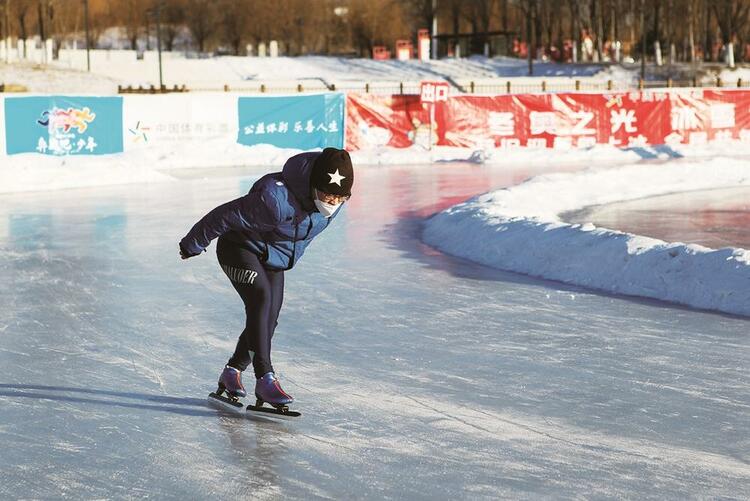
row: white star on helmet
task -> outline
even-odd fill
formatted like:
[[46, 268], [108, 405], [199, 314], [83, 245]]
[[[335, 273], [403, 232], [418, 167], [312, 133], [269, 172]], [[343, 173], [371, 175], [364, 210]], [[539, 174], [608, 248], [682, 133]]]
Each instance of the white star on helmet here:
[[333, 173], [328, 173], [329, 177], [330, 176], [331, 180], [329, 184], [336, 184], [341, 187], [341, 180], [346, 179], [346, 177], [339, 174], [339, 170], [338, 169]]

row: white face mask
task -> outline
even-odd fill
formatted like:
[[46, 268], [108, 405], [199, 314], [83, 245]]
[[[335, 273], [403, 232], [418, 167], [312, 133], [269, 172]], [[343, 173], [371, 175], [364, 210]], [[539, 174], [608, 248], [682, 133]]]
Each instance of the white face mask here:
[[314, 201], [315, 205], [320, 213], [327, 218], [331, 217], [339, 207], [342, 204], [329, 204], [321, 201], [316, 198]]

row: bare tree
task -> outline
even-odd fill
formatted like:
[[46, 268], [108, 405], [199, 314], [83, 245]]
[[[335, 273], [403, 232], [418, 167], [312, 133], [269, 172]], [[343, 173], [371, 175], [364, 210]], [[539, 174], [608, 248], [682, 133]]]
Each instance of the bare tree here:
[[[398, 4], [392, 3], [388, 0], [350, 0], [350, 23], [352, 31], [352, 40], [360, 55], [365, 56], [371, 54], [372, 48], [376, 45], [390, 45], [395, 39], [407, 37], [411, 30], [403, 23], [404, 16]], [[396, 9], [393, 17], [389, 19], [381, 14], [384, 8]]]
[[131, 50], [137, 50], [137, 43], [140, 36], [144, 31], [145, 18], [147, 6], [145, 0], [120, 0], [115, 6], [113, 14], [114, 18], [120, 20], [123, 26]]
[[216, 27], [216, 14], [215, 3], [210, 0], [187, 0], [186, 7], [186, 22], [197, 45], [198, 51], [201, 53], [205, 52], [208, 39], [213, 34]]
[[[19, 38], [24, 40], [28, 38], [28, 33], [27, 26], [28, 18], [31, 8], [32, 0], [20, 0], [16, 2], [15, 1], [13, 10], [11, 11], [15, 17], [18, 29], [17, 34]], [[25, 53], [25, 46], [24, 48], [24, 55]]]
[[[437, 3], [433, 0], [404, 0], [399, 3], [403, 6], [406, 19], [412, 32], [414, 32], [418, 29], [429, 29], [432, 37], [432, 20], [437, 14]], [[471, 8], [475, 2], [481, 1], [479, 0], [472, 0], [469, 2], [462, 2], [466, 7]]]
[[240, 55], [240, 51], [242, 43], [245, 39], [245, 29], [250, 12], [249, 10], [250, 4], [245, 0], [222, 0], [218, 2], [219, 12], [219, 26], [221, 34], [221, 40], [231, 46], [233, 55]]
[[164, 44], [164, 48], [168, 51], [174, 50], [174, 44], [180, 29], [184, 24], [186, 19], [185, 14], [186, 8], [184, 0], [170, 0], [165, 2], [161, 13], [162, 19], [162, 37]]
[[[645, 34], [649, 53], [657, 41], [665, 42], [672, 60], [696, 60], [701, 52], [704, 59], [715, 59], [718, 45], [736, 44], [738, 60], [746, 55], [745, 43], [750, 37], [750, 0], [644, 0], [540, 0], [303, 0], [96, 0], [88, 0], [93, 42], [106, 29], [115, 28], [133, 49], [146, 37], [148, 47], [155, 19], [146, 17], [146, 11], [160, 2], [163, 45], [172, 51], [180, 33], [189, 31], [197, 49], [204, 52], [218, 44], [235, 54], [242, 54], [245, 43], [278, 40], [289, 54], [358, 52], [368, 56], [373, 45], [391, 45], [398, 39], [414, 40], [417, 29], [432, 28], [432, 20], [437, 15], [441, 33], [458, 35], [468, 31], [473, 32], [471, 52], [481, 52], [488, 39], [481, 34], [498, 30], [521, 33], [533, 54], [536, 45], [550, 50], [570, 37], [580, 49], [583, 34], [587, 32], [595, 47], [587, 40], [587, 56], [591, 56], [593, 48], [602, 57], [606, 40], [614, 42], [624, 38], [632, 56]], [[37, 33], [44, 39], [52, 35], [58, 44], [67, 39], [83, 39], [83, 9], [81, 0], [10, 0], [11, 35], [27, 39]], [[643, 5], [643, 24], [638, 20]]]

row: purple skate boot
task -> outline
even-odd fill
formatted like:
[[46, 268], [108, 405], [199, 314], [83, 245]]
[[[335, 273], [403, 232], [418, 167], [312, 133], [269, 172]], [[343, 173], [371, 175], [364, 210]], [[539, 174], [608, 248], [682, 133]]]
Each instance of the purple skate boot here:
[[245, 397], [247, 393], [241, 381], [241, 371], [233, 367], [226, 366], [220, 376], [218, 386], [217, 394], [219, 394], [223, 391], [225, 391], [229, 397], [235, 399]]
[[286, 409], [287, 405], [293, 402], [293, 398], [285, 392], [281, 387], [278, 380], [273, 372], [268, 372], [256, 381], [255, 392], [257, 400], [255, 407], [261, 407], [264, 401], [278, 409]]

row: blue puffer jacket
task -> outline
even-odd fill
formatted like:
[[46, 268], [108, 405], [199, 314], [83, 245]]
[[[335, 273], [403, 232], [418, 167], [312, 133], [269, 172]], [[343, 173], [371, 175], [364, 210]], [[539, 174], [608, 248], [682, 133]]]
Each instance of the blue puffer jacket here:
[[192, 256], [202, 253], [212, 240], [221, 236], [251, 251], [258, 256], [266, 268], [274, 270], [289, 270], [300, 259], [311, 240], [325, 229], [339, 212], [340, 208], [329, 219], [319, 213], [314, 205], [310, 185], [310, 176], [315, 159], [319, 156], [319, 151], [297, 154], [286, 161], [282, 171], [265, 175], [256, 182], [247, 195], [215, 208], [200, 220], [179, 243], [183, 253]]

